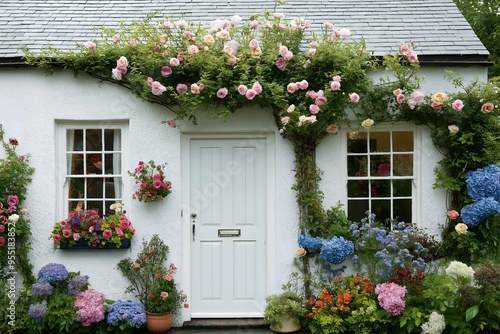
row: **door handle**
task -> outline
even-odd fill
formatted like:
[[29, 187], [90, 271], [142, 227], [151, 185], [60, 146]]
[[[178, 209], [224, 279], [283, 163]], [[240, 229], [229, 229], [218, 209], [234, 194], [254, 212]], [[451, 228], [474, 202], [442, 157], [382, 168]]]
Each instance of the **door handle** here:
[[192, 222], [192, 236], [194, 242], [195, 240], [196, 225], [195, 222], [197, 215], [196, 213], [193, 213], [189, 216], [191, 216]]

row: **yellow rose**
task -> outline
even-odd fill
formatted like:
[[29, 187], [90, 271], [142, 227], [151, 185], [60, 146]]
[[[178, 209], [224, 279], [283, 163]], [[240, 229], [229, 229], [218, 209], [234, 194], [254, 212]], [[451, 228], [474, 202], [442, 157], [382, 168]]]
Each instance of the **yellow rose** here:
[[442, 103], [447, 100], [447, 95], [445, 93], [439, 92], [437, 93], [435, 93], [432, 97], [432, 101], [440, 103]]
[[375, 122], [371, 119], [367, 119], [365, 120], [361, 123], [361, 126], [366, 129], [370, 128], [374, 123]]
[[259, 58], [262, 53], [262, 51], [260, 47], [256, 47], [258, 48], [252, 49], [252, 57], [255, 58]]
[[466, 233], [468, 229], [468, 226], [466, 224], [462, 223], [459, 223], [455, 225], [455, 230], [460, 234]]
[[302, 257], [306, 255], [307, 253], [307, 251], [303, 248], [297, 248], [296, 252], [295, 252], [297, 256]]

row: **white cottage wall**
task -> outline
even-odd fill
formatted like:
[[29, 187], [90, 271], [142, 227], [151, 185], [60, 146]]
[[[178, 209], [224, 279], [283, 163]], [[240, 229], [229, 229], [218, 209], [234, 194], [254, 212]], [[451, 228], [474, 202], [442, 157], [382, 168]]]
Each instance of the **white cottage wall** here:
[[[0, 73], [0, 121], [6, 131], [6, 137], [17, 137], [20, 143], [17, 149], [20, 154], [31, 153], [31, 164], [36, 170], [29, 188], [29, 195], [25, 205], [30, 210], [33, 238], [31, 257], [36, 271], [49, 262], [64, 263], [69, 269], [89, 276], [92, 287], [105, 293], [108, 299], [126, 298], [123, 291], [128, 282], [114, 267], [122, 257], [134, 257], [140, 248], [142, 239], [158, 233], [170, 247], [170, 260], [179, 266], [178, 280], [189, 296], [189, 264], [183, 262], [185, 252], [189, 250], [183, 242], [186, 220], [181, 218], [181, 210], [187, 208], [182, 204], [181, 183], [182, 172], [181, 159], [181, 134], [192, 132], [231, 133], [238, 132], [269, 133], [274, 137], [274, 162], [275, 174], [272, 178], [275, 194], [271, 201], [275, 207], [272, 240], [268, 240], [273, 255], [268, 267], [273, 266], [268, 283], [268, 293], [277, 292], [293, 270], [292, 264], [298, 230], [298, 211], [291, 186], [294, 182], [293, 163], [294, 159], [292, 145], [278, 134], [270, 112], [257, 109], [250, 109], [231, 115], [227, 123], [201, 117], [198, 127], [182, 121], [180, 129], [172, 129], [160, 122], [173, 115], [160, 106], [139, 101], [124, 88], [94, 79], [84, 74], [75, 80], [69, 71], [48, 76], [38, 69], [24, 68], [1, 68]], [[157, 162], [168, 162], [166, 172], [173, 185], [173, 192], [165, 201], [158, 203], [142, 203], [132, 200], [133, 181], [125, 175], [125, 208], [137, 231], [130, 250], [62, 251], [54, 248], [50, 236], [53, 224], [64, 217], [64, 213], [57, 210], [56, 177], [59, 171], [56, 165], [56, 120], [108, 121], [129, 120], [129, 143], [125, 148], [124, 165], [126, 170], [132, 170], [139, 160], [153, 159]], [[446, 210], [444, 192], [431, 189], [434, 178], [433, 170], [440, 157], [433, 147], [427, 131], [422, 130], [421, 140], [416, 144], [420, 157], [418, 167], [422, 186], [417, 199], [419, 224], [438, 234], [438, 223], [444, 222]], [[325, 194], [325, 206], [329, 207], [342, 200], [342, 186], [345, 182], [337, 171], [342, 157], [341, 142], [337, 136], [325, 139], [318, 148], [317, 157], [318, 166], [324, 172], [321, 186]], [[451, 84], [443, 83], [444, 67], [423, 68], [421, 76], [425, 77], [424, 93], [454, 90]], [[466, 83], [477, 77], [486, 79], [486, 69], [479, 67], [463, 67], [455, 71], [464, 75]], [[189, 310], [183, 312], [182, 320], [189, 320]], [[374, 76], [387, 74], [378, 71]]]

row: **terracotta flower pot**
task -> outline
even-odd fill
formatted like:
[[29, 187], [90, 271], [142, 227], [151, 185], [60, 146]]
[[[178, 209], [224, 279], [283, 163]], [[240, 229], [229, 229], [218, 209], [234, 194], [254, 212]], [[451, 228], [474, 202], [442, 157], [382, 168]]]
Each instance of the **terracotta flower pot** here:
[[154, 313], [146, 312], [147, 317], [147, 321], [146, 326], [149, 331], [154, 334], [165, 334], [171, 329], [172, 325], [172, 318], [170, 313]]

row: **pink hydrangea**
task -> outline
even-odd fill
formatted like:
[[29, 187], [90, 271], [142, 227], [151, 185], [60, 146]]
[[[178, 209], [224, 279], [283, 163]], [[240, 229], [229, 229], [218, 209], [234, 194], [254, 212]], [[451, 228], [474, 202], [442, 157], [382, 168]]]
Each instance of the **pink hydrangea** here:
[[390, 282], [392, 283], [388, 283], [378, 284], [375, 289], [375, 292], [378, 296], [378, 300], [381, 307], [388, 312], [394, 315], [399, 315], [404, 310], [405, 306], [405, 302], [404, 298], [407, 292], [406, 287]]
[[105, 296], [101, 293], [93, 289], [89, 289], [78, 294], [75, 300], [74, 304], [76, 309], [77, 318], [79, 318], [82, 326], [87, 327], [93, 323], [97, 323], [105, 319], [105, 314], [103, 304], [105, 300]]

